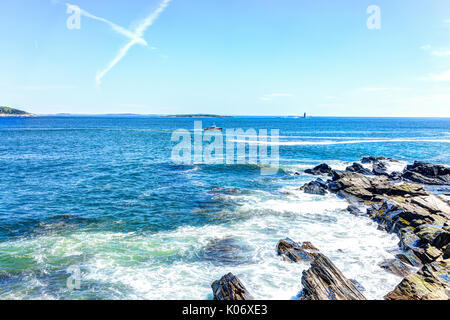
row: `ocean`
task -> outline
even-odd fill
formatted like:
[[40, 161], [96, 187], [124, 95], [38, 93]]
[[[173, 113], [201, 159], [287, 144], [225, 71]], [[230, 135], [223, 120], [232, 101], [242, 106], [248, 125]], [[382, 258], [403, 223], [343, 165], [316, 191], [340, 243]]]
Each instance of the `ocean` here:
[[[398, 237], [377, 229], [376, 223], [364, 216], [355, 216], [346, 211], [347, 202], [331, 194], [323, 196], [306, 194], [297, 189], [314, 178], [302, 170], [324, 162], [339, 170], [367, 155], [391, 157], [400, 161], [397, 170], [416, 160], [450, 165], [450, 119], [388, 118], [282, 118], [278, 117], [178, 118], [147, 116], [41, 116], [28, 118], [0, 118], [0, 299], [212, 299], [211, 283], [230, 271], [236, 274], [256, 299], [297, 299], [301, 288], [301, 272], [309, 267], [307, 263], [288, 263], [276, 255], [276, 243], [287, 236], [296, 241], [310, 241], [332, 260], [346, 276], [359, 282], [367, 298], [380, 299], [402, 279], [377, 266], [381, 261], [393, 257], [398, 249]], [[279, 171], [273, 175], [262, 175], [259, 164], [175, 164], [171, 159], [173, 131], [177, 129], [193, 130], [195, 120], [201, 120], [204, 127], [215, 125], [225, 128], [279, 129]], [[70, 286], [75, 275], [78, 282], [77, 287]]]

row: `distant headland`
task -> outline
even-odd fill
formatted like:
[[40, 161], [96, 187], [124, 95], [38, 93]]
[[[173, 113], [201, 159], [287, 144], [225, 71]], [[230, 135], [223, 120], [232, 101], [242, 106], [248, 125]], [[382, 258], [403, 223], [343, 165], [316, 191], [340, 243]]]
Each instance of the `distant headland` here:
[[8, 107], [2, 106], [0, 106], [0, 117], [29, 117], [34, 115], [25, 111]]

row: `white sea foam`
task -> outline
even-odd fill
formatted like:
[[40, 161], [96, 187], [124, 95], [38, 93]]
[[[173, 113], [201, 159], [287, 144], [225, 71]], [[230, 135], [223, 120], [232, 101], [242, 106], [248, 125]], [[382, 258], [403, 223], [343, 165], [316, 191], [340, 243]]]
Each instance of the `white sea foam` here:
[[[8, 252], [33, 252], [36, 271], [49, 271], [62, 260], [72, 256], [85, 255], [81, 265], [83, 272], [82, 283], [103, 283], [106, 288], [105, 297], [123, 299], [211, 299], [211, 283], [228, 272], [235, 273], [255, 297], [261, 299], [290, 299], [296, 296], [301, 289], [301, 272], [308, 267], [308, 263], [293, 264], [283, 261], [276, 253], [275, 248], [278, 240], [289, 237], [297, 241], [310, 241], [315, 245], [337, 265], [347, 277], [358, 281], [366, 288], [365, 295], [369, 298], [380, 299], [402, 279], [381, 269], [378, 265], [384, 258], [392, 258], [390, 251], [397, 247], [397, 237], [378, 230], [376, 224], [366, 217], [356, 217], [344, 211], [348, 204], [332, 195], [316, 196], [302, 193], [297, 187], [287, 186], [277, 191], [290, 193], [282, 197], [265, 192], [256, 192], [249, 195], [226, 195], [244, 203], [238, 211], [225, 211], [220, 214], [241, 217], [230, 224], [180, 227], [176, 229], [144, 234], [109, 232], [90, 232], [86, 230], [79, 230], [67, 235], [50, 235], [1, 243], [0, 250], [8, 249]], [[225, 265], [202, 259], [202, 252], [211, 240], [232, 237], [245, 246], [248, 263], [233, 265]], [[35, 288], [40, 294], [44, 292], [48, 298], [60, 298], [69, 294], [62, 282], [60, 290], [45, 290], [46, 283], [39, 282], [35, 276], [25, 280], [28, 291], [1, 292], [0, 298], [29, 297], [26, 293]], [[84, 290], [99, 290], [95, 286]]]
[[408, 164], [406, 161], [402, 161], [398, 160], [396, 161], [385, 161], [384, 163], [386, 166], [386, 171], [387, 173], [391, 173], [395, 171], [400, 172], [402, 172]]

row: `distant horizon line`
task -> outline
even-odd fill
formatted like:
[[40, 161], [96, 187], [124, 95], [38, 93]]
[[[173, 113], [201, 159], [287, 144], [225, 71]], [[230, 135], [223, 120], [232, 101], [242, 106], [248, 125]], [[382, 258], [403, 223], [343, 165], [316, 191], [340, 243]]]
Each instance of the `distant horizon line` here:
[[[196, 117], [201, 118], [213, 118], [246, 117], [250, 117], [287, 118], [299, 118], [304, 119], [303, 115], [256, 115], [234, 114], [214, 114], [200, 113], [166, 114], [125, 113], [69, 113], [61, 112], [63, 113], [44, 113], [40, 114], [30, 113], [31, 115], [36, 116], [106, 116], [143, 116], [152, 117], [150, 116], [159, 117], [180, 117], [192, 118]], [[434, 118], [439, 119], [446, 118], [450, 118], [450, 116], [406, 116], [384, 115], [383, 116], [377, 115], [363, 115], [349, 116], [327, 115], [308, 115], [307, 113], [307, 118]]]

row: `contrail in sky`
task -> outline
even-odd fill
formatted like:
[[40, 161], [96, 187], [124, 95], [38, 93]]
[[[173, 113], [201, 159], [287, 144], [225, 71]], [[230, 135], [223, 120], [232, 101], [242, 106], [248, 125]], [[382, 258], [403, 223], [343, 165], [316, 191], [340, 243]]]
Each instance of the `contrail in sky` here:
[[109, 64], [104, 70], [98, 72], [96, 76], [96, 81], [97, 85], [100, 85], [102, 79], [121, 59], [125, 57], [128, 52], [133, 45], [140, 44], [145, 46], [149, 45], [142, 37], [144, 33], [154, 22], [165, 9], [172, 0], [163, 0], [160, 4], [158, 8], [141, 22], [137, 27], [134, 32], [128, 30], [115, 24], [107, 19], [93, 15], [86, 11], [79, 8], [78, 6], [66, 3], [67, 7], [71, 8], [75, 8], [83, 15], [89, 18], [106, 23], [115, 31], [125, 36], [131, 40], [128, 43], [120, 49], [116, 56]]
[[[96, 80], [97, 85], [100, 85], [102, 79], [121, 59], [125, 57], [130, 48], [137, 44], [142, 44], [142, 37], [144, 33], [154, 22], [165, 9], [172, 0], [163, 0], [157, 9], [141, 22], [137, 27], [130, 42], [125, 45], [125, 46], [121, 48], [116, 56], [105, 69], [97, 73]], [[143, 44], [147, 46], [147, 43]]]
[[[96, 17], [98, 16], [93, 15], [86, 11], [78, 7], [78, 6], [67, 3], [66, 4], [68, 8], [76, 8], [80, 13], [82, 15], [95, 20], [103, 22], [107, 24], [115, 31], [131, 39], [135, 39], [136, 35], [132, 32], [124, 28], [119, 26], [108, 20], [101, 17]], [[146, 41], [142, 39], [141, 40], [140, 44], [147, 45]]]

